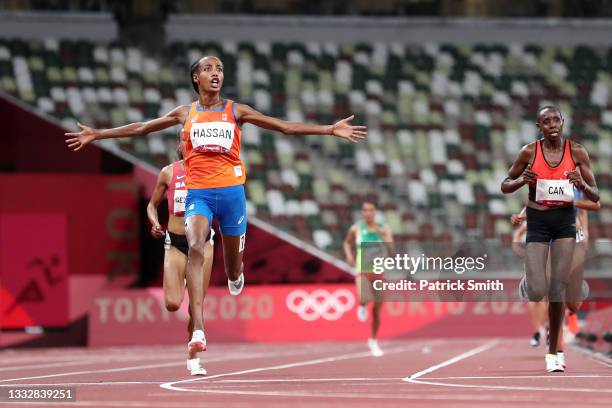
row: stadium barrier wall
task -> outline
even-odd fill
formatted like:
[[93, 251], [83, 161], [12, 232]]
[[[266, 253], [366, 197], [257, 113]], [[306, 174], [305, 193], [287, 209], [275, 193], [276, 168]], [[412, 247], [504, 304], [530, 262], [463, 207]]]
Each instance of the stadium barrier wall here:
[[140, 271], [139, 222], [136, 186], [131, 176], [51, 174], [0, 173], [0, 244], [0, 328], [20, 328], [29, 326], [61, 327], [68, 324], [71, 318], [69, 289], [69, 278], [75, 276], [100, 277], [105, 285], [125, 286], [126, 281], [133, 281]]
[[[262, 285], [247, 286], [239, 297], [230, 296], [226, 288], [210, 287], [204, 303], [205, 328], [208, 342], [294, 342], [363, 340], [369, 336], [369, 324], [359, 323], [356, 316], [357, 298], [354, 284], [300, 285]], [[426, 337], [529, 336], [530, 328], [526, 305], [519, 302], [386, 302], [382, 306], [382, 323], [379, 334], [381, 338]], [[181, 308], [175, 313], [168, 312], [164, 306], [163, 290], [159, 288], [134, 290], [102, 291], [94, 298], [89, 316], [88, 342], [90, 346], [103, 346], [137, 344], [179, 344], [187, 339], [188, 299], [186, 294]]]

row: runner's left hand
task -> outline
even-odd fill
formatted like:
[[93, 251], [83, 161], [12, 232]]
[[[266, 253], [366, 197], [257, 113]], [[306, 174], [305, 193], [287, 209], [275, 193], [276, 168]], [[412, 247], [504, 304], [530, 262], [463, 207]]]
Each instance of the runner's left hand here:
[[582, 191], [586, 186], [584, 181], [580, 173], [577, 169], [574, 169], [574, 170], [568, 173], [568, 180], [577, 188]]

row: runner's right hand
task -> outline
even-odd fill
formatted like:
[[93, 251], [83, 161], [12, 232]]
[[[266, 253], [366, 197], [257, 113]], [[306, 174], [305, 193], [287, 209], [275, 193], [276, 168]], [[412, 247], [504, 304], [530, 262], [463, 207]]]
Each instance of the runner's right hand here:
[[164, 234], [164, 232], [162, 228], [158, 223], [151, 228], [151, 234], [154, 238], [158, 239], [162, 237]]
[[95, 136], [98, 132], [97, 130], [77, 122], [77, 125], [83, 130], [80, 132], [73, 132], [65, 133], [66, 141], [65, 141], [69, 148], [77, 151], [81, 149], [88, 144], [95, 140]]
[[532, 171], [531, 168], [531, 164], [528, 164], [526, 168], [524, 170], [521, 176], [525, 184], [535, 185], [537, 178], [537, 174]]
[[512, 225], [519, 225], [524, 221], [526, 220], [526, 216], [522, 216], [521, 214], [512, 214], [511, 217], [511, 221]]
[[354, 119], [354, 114], [348, 117], [337, 122], [331, 126], [331, 133], [335, 136], [348, 140], [354, 143], [358, 142], [362, 139], [366, 138], [367, 132], [366, 133], [367, 127], [365, 126], [354, 126], [349, 123]]

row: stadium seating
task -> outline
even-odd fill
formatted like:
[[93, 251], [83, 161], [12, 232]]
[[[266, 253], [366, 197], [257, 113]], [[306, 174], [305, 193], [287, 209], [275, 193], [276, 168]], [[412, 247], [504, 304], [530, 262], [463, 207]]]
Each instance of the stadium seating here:
[[[364, 199], [375, 199], [399, 242], [423, 240], [448, 241], [463, 237], [510, 242], [509, 214], [520, 210], [525, 192], [503, 197], [498, 187], [519, 148], [537, 137], [533, 118], [538, 107], [546, 103], [558, 104], [566, 118], [566, 133], [585, 145], [591, 156], [604, 204], [611, 201], [612, 128], [612, 48], [542, 46], [521, 44], [503, 45], [470, 45], [430, 44], [415, 47], [396, 44], [271, 43], [174, 43], [163, 48], [159, 56], [146, 55], [143, 51], [117, 43], [97, 44], [86, 41], [0, 39], [0, 88], [61, 121], [69, 128], [75, 128], [75, 119], [97, 127], [115, 126], [161, 116], [177, 105], [190, 103], [195, 98], [188, 76], [188, 65], [202, 55], [218, 54], [225, 64], [224, 94], [266, 113], [289, 120], [328, 123], [355, 113], [355, 122], [368, 124], [369, 138], [356, 146], [332, 137], [285, 137], [248, 125], [244, 126], [243, 157], [247, 165], [249, 212], [338, 256], [343, 238]], [[108, 141], [159, 167], [175, 159], [176, 128], [145, 138]], [[612, 209], [607, 205], [591, 217], [591, 238], [612, 236]]]

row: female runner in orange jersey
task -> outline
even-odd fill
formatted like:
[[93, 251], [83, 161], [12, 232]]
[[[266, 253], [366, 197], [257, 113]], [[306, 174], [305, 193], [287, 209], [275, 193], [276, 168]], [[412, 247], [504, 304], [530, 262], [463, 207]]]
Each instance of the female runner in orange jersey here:
[[221, 98], [220, 94], [224, 79], [223, 64], [219, 58], [207, 55], [191, 65], [191, 79], [194, 90], [198, 93], [198, 99], [190, 105], [179, 106], [164, 116], [144, 123], [135, 123], [111, 129], [95, 129], [79, 124], [82, 132], [65, 134], [68, 147], [77, 150], [96, 140], [113, 138], [141, 136], [176, 125], [183, 125], [186, 150], [185, 162], [187, 175], [186, 222], [186, 235], [189, 244], [187, 278], [190, 307], [194, 323], [194, 332], [188, 348], [198, 351], [206, 348], [202, 319], [204, 246], [213, 218], [218, 218], [221, 230], [225, 269], [231, 294], [239, 294], [243, 287], [242, 258], [245, 242], [246, 218], [246, 208], [243, 185], [245, 181], [244, 165], [239, 157], [241, 136], [240, 127], [245, 123], [291, 135], [329, 135], [356, 142], [366, 136], [366, 126], [351, 126], [352, 115], [331, 125], [315, 125], [287, 121], [267, 116], [246, 105]]
[[[186, 175], [184, 167], [184, 144], [182, 128], [178, 135], [177, 150], [179, 160], [164, 167], [159, 174], [156, 185], [147, 207], [147, 215], [152, 226], [151, 233], [154, 238], [161, 238], [165, 236], [165, 246], [163, 276], [163, 284], [164, 298], [166, 309], [171, 312], [178, 311], [183, 301], [185, 289], [188, 249], [188, 244], [185, 234], [185, 221], [184, 223], [186, 194], [185, 181]], [[205, 297], [210, 279], [214, 254], [214, 231], [211, 227], [205, 250], [204, 275], [204, 285], [203, 292]], [[206, 371], [201, 365], [196, 350], [188, 350], [187, 368], [191, 375], [206, 375]], [[169, 217], [166, 231], [164, 232], [158, 218], [158, 207], [161, 202], [167, 193], [168, 211]], [[189, 311], [188, 334], [190, 341], [193, 331], [193, 322]]]

